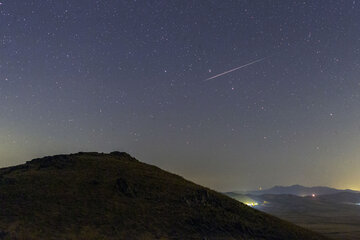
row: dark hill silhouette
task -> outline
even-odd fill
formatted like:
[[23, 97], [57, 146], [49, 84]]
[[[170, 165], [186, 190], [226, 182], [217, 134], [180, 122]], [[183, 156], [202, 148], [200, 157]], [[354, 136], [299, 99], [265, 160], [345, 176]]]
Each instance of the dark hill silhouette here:
[[0, 169], [0, 239], [23, 240], [59, 239], [88, 240], [146, 240], [154, 239], [205, 240], [282, 239], [320, 240], [325, 238], [315, 233], [256, 210], [226, 196], [188, 181], [181, 177], [162, 170], [154, 166], [142, 163], [125, 153], [115, 152], [109, 154], [93, 153], [82, 153], [49, 157], [34, 160], [18, 166]]

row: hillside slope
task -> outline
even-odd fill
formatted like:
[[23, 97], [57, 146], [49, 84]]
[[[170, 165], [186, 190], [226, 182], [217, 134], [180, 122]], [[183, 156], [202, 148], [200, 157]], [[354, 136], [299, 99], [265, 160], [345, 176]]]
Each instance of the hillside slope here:
[[113, 240], [182, 239], [216, 240], [265, 239], [320, 239], [325, 239], [324, 237], [246, 206], [226, 196], [190, 182], [180, 177], [150, 165], [139, 162], [126, 153], [115, 152], [110, 154], [90, 153], [82, 153], [41, 158], [13, 167], [0, 169], [0, 239], [52, 240], [67, 239], [99, 240], [104, 239]]

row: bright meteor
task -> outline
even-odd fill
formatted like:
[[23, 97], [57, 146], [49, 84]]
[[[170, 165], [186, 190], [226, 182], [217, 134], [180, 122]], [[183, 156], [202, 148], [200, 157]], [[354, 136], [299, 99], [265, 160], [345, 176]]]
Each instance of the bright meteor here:
[[266, 59], [266, 57], [259, 59], [246, 64], [235, 68], [224, 72], [216, 75], [204, 80], [204, 81], [208, 81], [209, 80], [214, 79], [223, 75], [225, 75], [229, 73], [251, 65], [262, 61]]

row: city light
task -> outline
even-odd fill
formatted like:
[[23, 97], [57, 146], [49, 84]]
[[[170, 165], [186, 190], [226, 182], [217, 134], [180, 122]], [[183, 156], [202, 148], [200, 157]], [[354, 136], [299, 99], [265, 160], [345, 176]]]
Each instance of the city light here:
[[246, 205], [252, 207], [254, 207], [258, 205], [258, 203], [256, 202], [245, 202]]

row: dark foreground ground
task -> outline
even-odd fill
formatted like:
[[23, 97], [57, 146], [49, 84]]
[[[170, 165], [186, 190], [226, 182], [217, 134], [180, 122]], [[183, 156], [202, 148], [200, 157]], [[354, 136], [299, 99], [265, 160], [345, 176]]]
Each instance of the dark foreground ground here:
[[115, 152], [110, 154], [86, 153], [48, 157], [33, 160], [25, 164], [9, 168], [0, 169], [0, 239], [15, 240], [71, 240], [120, 240], [176, 239], [199, 240], [282, 240], [286, 239], [297, 240], [321, 240], [326, 238], [318, 234], [249, 207], [224, 195], [200, 186], [153, 166], [142, 163], [125, 153]]

